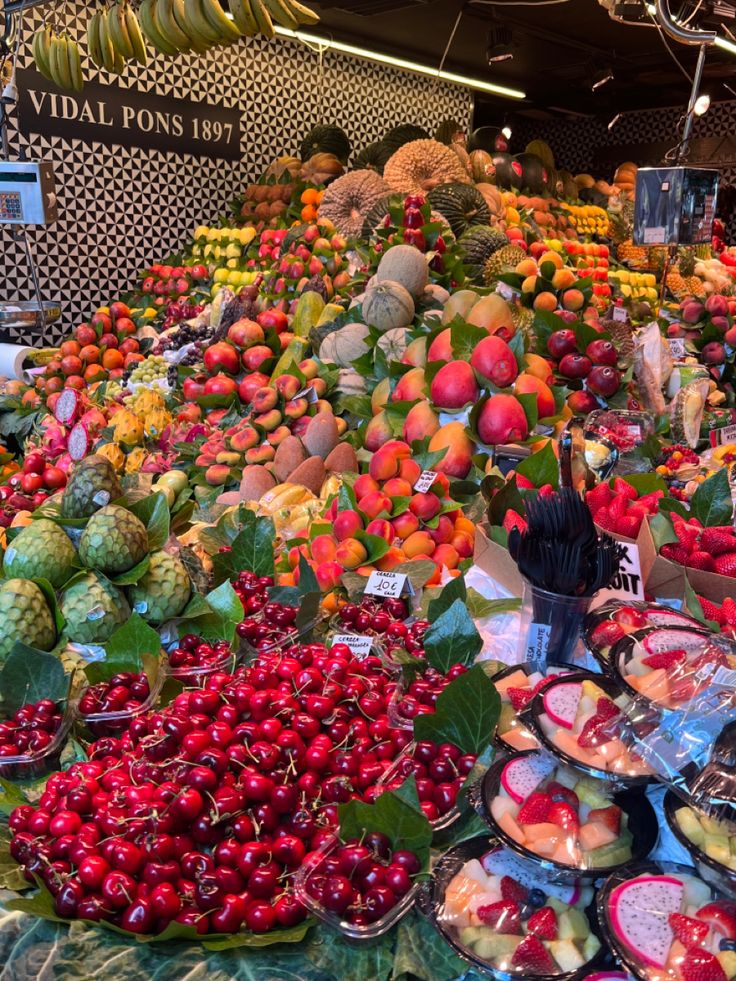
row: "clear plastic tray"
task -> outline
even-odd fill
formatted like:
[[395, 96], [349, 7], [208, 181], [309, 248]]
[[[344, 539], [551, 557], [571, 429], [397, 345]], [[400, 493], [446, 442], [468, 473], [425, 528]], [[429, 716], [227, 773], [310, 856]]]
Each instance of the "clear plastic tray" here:
[[324, 621], [324, 617], [318, 615], [315, 619], [299, 627], [295, 626], [292, 630], [266, 647], [256, 648], [246, 638], [239, 638], [239, 647], [236, 654], [239, 663], [252, 661], [258, 657], [271, 655], [280, 652], [285, 648], [295, 644], [305, 642], [319, 625]]
[[183, 666], [175, 668], [168, 664], [167, 669], [169, 676], [180, 681], [186, 686], [196, 686], [201, 687], [212, 674], [223, 672], [232, 673], [238, 665], [238, 656], [236, 652], [232, 651], [220, 659], [207, 665], [195, 666]]
[[73, 721], [73, 709], [72, 705], [67, 705], [62, 717], [61, 723], [47, 746], [41, 751], [34, 753], [28, 753], [0, 758], [0, 778], [10, 781], [26, 782], [39, 779], [59, 769], [61, 756]]
[[[704, 879], [727, 892], [736, 893], [736, 852], [732, 850], [736, 841], [736, 822], [711, 818], [703, 812], [685, 803], [669, 790], [664, 799], [664, 814], [669, 827], [675, 837], [689, 853], [697, 870]], [[731, 852], [733, 867], [729, 867], [690, 838], [681, 824], [682, 813], [689, 813], [686, 819], [695, 822], [703, 829], [701, 822], [717, 822], [711, 826], [714, 832], [718, 828], [718, 846]]]
[[[495, 740], [499, 748], [512, 753], [539, 748], [539, 742], [526, 726], [519, 721], [519, 714], [521, 710], [514, 710], [514, 716], [508, 728], [501, 732], [501, 726], [505, 724], [504, 719], [504, 713], [508, 714], [507, 705], [513, 707], [510, 698], [504, 701], [505, 689], [499, 691], [498, 684], [511, 677], [517, 672], [522, 672], [527, 678], [534, 673], [532, 665], [526, 662], [509, 666], [495, 675], [492, 679], [501, 698], [501, 713], [496, 731]], [[564, 674], [569, 674], [579, 670], [575, 664], [549, 664], [546, 669], [551, 675]], [[518, 733], [519, 743], [515, 744], [507, 740], [506, 734], [512, 731]]]
[[388, 932], [409, 910], [413, 906], [418, 887], [416, 883], [411, 888], [388, 913], [373, 923], [365, 925], [354, 925], [342, 919], [339, 915], [328, 910], [307, 891], [307, 885], [311, 877], [319, 872], [319, 867], [327, 856], [337, 849], [339, 843], [336, 837], [321, 845], [299, 869], [294, 876], [293, 885], [297, 898], [309, 911], [331, 927], [352, 941], [363, 942], [372, 941]]
[[597, 608], [586, 617], [583, 629], [583, 639], [587, 648], [605, 671], [610, 669], [610, 652], [615, 643], [630, 634], [640, 629], [660, 627], [669, 627], [689, 629], [705, 634], [710, 634], [708, 628], [688, 614], [657, 603], [610, 601]]
[[112, 712], [102, 712], [85, 715], [79, 711], [78, 700], [75, 704], [75, 721], [90, 732], [95, 739], [110, 736], [117, 736], [128, 729], [132, 721], [145, 714], [155, 707], [158, 701], [165, 678], [168, 673], [166, 667], [161, 665], [153, 682], [149, 679], [149, 697], [135, 709]]
[[[397, 756], [389, 767], [378, 781], [378, 786], [387, 789], [394, 789], [391, 785], [397, 780], [399, 785], [407, 778], [398, 772], [402, 759], [413, 758], [413, 753], [417, 742], [410, 742]], [[444, 830], [452, 825], [460, 818], [462, 813], [456, 803], [451, 809], [434, 821], [429, 821], [434, 833]]]

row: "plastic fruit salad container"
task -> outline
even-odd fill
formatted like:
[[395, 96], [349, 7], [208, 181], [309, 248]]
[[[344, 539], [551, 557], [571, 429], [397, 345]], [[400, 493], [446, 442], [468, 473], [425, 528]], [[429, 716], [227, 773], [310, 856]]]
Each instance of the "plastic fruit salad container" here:
[[736, 894], [736, 822], [711, 816], [704, 811], [687, 804], [670, 791], [664, 798], [664, 813], [669, 826], [677, 840], [689, 851], [696, 868], [705, 880]]
[[632, 747], [633, 735], [625, 711], [631, 700], [612, 679], [586, 672], [579, 672], [551, 682], [535, 695], [526, 714], [531, 728], [544, 747], [568, 763], [598, 777], [613, 777], [618, 785], [627, 786], [645, 783], [653, 779], [653, 771]]
[[626, 636], [639, 630], [655, 627], [670, 627], [691, 629], [703, 634], [710, 633], [704, 625], [687, 614], [656, 603], [611, 601], [597, 608], [586, 617], [583, 632], [584, 643], [605, 670], [610, 667], [610, 655], [612, 647]]
[[728, 981], [736, 976], [736, 901], [727, 898], [701, 879], [692, 868], [670, 862], [642, 862], [613, 874], [604, 884], [598, 895], [598, 914], [607, 940], [616, 955], [637, 977], [650, 981]]
[[421, 888], [417, 902], [449, 945], [471, 965], [500, 979], [522, 977], [566, 979], [581, 978], [601, 959], [602, 949], [590, 908], [594, 889], [578, 882], [563, 884], [546, 879], [536, 863], [523, 859], [494, 839], [483, 837], [465, 842], [446, 853], [434, 867], [431, 881]]
[[539, 749], [539, 742], [535, 736], [519, 718], [519, 713], [527, 707], [536, 693], [550, 681], [576, 670], [572, 665], [549, 665], [544, 673], [533, 671], [531, 665], [522, 664], [510, 666], [493, 677], [493, 682], [501, 700], [501, 708], [496, 733], [497, 741], [506, 749], [516, 752]]
[[23, 705], [17, 711], [4, 714], [0, 720], [0, 778], [12, 781], [25, 781], [36, 780], [58, 769], [72, 719], [72, 709], [46, 698], [36, 703]]
[[594, 879], [649, 853], [656, 843], [658, 832], [655, 812], [646, 797], [637, 791], [616, 792], [611, 782], [584, 775], [544, 752], [529, 752], [494, 762], [481, 782], [471, 790], [471, 801], [494, 833], [519, 854], [537, 861], [544, 869], [571, 877]]

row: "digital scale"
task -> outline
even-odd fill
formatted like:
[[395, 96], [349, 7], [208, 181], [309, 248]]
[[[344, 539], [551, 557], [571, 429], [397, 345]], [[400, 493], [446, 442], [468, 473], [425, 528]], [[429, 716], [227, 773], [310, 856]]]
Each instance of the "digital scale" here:
[[57, 219], [57, 206], [53, 168], [51, 163], [22, 161], [14, 162], [0, 160], [0, 224], [23, 225], [49, 224]]

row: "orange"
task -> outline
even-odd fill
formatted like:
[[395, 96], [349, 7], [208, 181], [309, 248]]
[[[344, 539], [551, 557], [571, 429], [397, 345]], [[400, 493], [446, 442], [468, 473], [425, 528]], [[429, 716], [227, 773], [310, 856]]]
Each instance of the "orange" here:
[[315, 188], [307, 188], [302, 193], [300, 199], [301, 203], [307, 205], [314, 205], [318, 203], [319, 199], [319, 191]]
[[317, 211], [313, 204], [307, 204], [301, 211], [301, 217], [304, 222], [310, 222], [315, 220], [317, 216]]
[[108, 370], [121, 367], [124, 365], [125, 359], [124, 355], [117, 349], [107, 349], [102, 356], [102, 366]]

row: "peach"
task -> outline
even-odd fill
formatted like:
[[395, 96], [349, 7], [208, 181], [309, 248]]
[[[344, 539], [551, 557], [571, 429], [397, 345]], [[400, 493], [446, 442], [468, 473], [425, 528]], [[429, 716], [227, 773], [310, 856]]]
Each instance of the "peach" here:
[[378, 571], [390, 571], [394, 569], [405, 561], [407, 557], [402, 548], [392, 546], [375, 564]]
[[399, 477], [394, 477], [386, 481], [382, 489], [383, 493], [392, 498], [401, 497], [410, 497], [413, 493], [413, 486], [407, 481]]
[[555, 399], [552, 391], [548, 385], [532, 374], [521, 373], [514, 384], [514, 391], [515, 395], [526, 394], [535, 394], [537, 398], [537, 412], [540, 419], [556, 415]]
[[381, 411], [370, 419], [363, 434], [364, 447], [371, 452], [376, 452], [386, 443], [392, 439], [392, 431], [386, 411]]
[[384, 409], [388, 401], [390, 394], [390, 379], [387, 377], [378, 382], [371, 395], [371, 409], [374, 416]]
[[435, 550], [435, 545], [427, 531], [419, 531], [413, 533], [403, 542], [402, 549], [407, 558], [414, 558], [420, 555], [431, 555]]
[[263, 444], [247, 450], [245, 454], [245, 461], [247, 465], [254, 464], [266, 463], [273, 460], [276, 452], [276, 448], [269, 444]]
[[418, 367], [424, 367], [427, 361], [427, 349], [426, 347], [427, 341], [426, 337], [420, 337], [413, 340], [407, 347], [401, 359], [401, 363], [408, 364]]
[[475, 371], [498, 388], [506, 388], [514, 381], [518, 373], [518, 367], [514, 353], [506, 342], [496, 335], [491, 335], [478, 342], [471, 355], [470, 364]]
[[326, 412], [332, 413], [333, 409], [331, 404], [328, 400], [322, 399], [318, 399], [316, 402], [312, 403], [313, 408], [315, 409], [317, 413]]
[[289, 400], [284, 406], [284, 415], [286, 418], [295, 420], [305, 415], [310, 407], [306, 397], [299, 397], [301, 398]]
[[380, 489], [379, 483], [368, 474], [363, 474], [358, 476], [353, 486], [354, 492], [358, 500], [364, 496], [371, 492], [378, 492]]
[[205, 481], [211, 486], [221, 486], [227, 483], [230, 477], [230, 467], [225, 464], [213, 464], [206, 469], [205, 474]]
[[393, 506], [390, 498], [380, 492], [372, 492], [358, 500], [358, 509], [371, 520], [376, 518], [385, 513], [390, 515]]
[[410, 458], [403, 458], [400, 463], [399, 476], [413, 487], [421, 474], [422, 470], [417, 462]]
[[537, 285], [537, 281], [538, 277], [536, 275], [526, 276], [521, 285], [521, 293], [534, 293], [536, 289]]
[[289, 550], [287, 558], [290, 568], [294, 569], [298, 567], [301, 557], [309, 558], [309, 550], [307, 544], [302, 544], [298, 546], [292, 546]]
[[470, 471], [472, 464], [473, 444], [463, 423], [458, 421], [445, 424], [432, 437], [429, 444], [429, 452], [436, 452], [446, 448], [445, 456], [434, 466], [435, 470], [454, 478], [465, 478]]
[[560, 253], [549, 250], [542, 254], [538, 261], [540, 266], [544, 263], [549, 262], [553, 264], [556, 270], [561, 270], [564, 265], [564, 261]]
[[540, 293], [535, 297], [533, 305], [534, 309], [552, 312], [557, 308], [557, 298], [555, 294], [546, 291]]
[[268, 434], [267, 438], [270, 445], [277, 447], [287, 438], [292, 435], [291, 431], [286, 425], [281, 425], [275, 430]]
[[520, 402], [513, 395], [497, 394], [490, 397], [481, 409], [477, 421], [477, 429], [480, 440], [486, 445], [494, 445], [526, 439], [528, 432], [528, 424], [524, 410]]
[[410, 409], [404, 421], [403, 436], [407, 443], [411, 443], [417, 440], [421, 440], [428, 436], [432, 436], [440, 427], [439, 419], [427, 401], [420, 401]]
[[407, 511], [392, 519], [391, 524], [396, 537], [402, 540], [407, 539], [410, 535], [419, 530], [420, 524], [419, 519], [411, 511]]
[[447, 567], [449, 569], [456, 569], [460, 561], [460, 557], [456, 549], [450, 544], [442, 544], [437, 546], [431, 557], [439, 565]]
[[278, 377], [275, 382], [276, 390], [282, 395], [284, 399], [288, 401], [292, 400], [302, 387], [301, 383], [298, 378], [292, 375], [285, 374]]
[[451, 329], [447, 328], [436, 336], [429, 348], [427, 355], [428, 362], [437, 361], [451, 361], [453, 357], [451, 342]]
[[343, 510], [338, 513], [333, 522], [333, 533], [338, 542], [351, 538], [359, 531], [363, 530], [363, 520], [360, 514], [356, 510]]
[[474, 551], [474, 535], [466, 532], [456, 532], [453, 536], [449, 544], [451, 544], [461, 558], [467, 558], [472, 556]]
[[319, 368], [317, 362], [312, 358], [308, 358], [299, 363], [298, 367], [303, 376], [308, 380], [316, 378]]
[[278, 393], [274, 388], [266, 387], [261, 387], [253, 394], [252, 403], [254, 412], [259, 413], [263, 413], [275, 408], [278, 403]]
[[526, 258], [518, 263], [515, 270], [516, 274], [525, 277], [536, 277], [538, 273], [538, 269], [536, 261], [532, 258]]
[[272, 431], [283, 422], [283, 416], [280, 410], [273, 408], [273, 409], [253, 417], [253, 423], [267, 432]]
[[317, 566], [315, 573], [320, 589], [324, 592], [328, 591], [339, 585], [344, 569], [335, 561], [331, 561]]
[[570, 289], [563, 293], [561, 300], [563, 308], [566, 310], [575, 312], [581, 310], [585, 302], [585, 298], [582, 292], [576, 289]]
[[222, 452], [217, 453], [215, 462], [218, 464], [224, 464], [230, 467], [237, 467], [241, 461], [241, 455], [236, 452], [220, 451]]
[[423, 367], [416, 367], [411, 369], [400, 378], [391, 396], [391, 401], [414, 401], [418, 399], [426, 397], [426, 387], [424, 371]]
[[409, 508], [419, 518], [424, 521], [429, 521], [437, 515], [441, 509], [442, 505], [438, 496], [430, 491], [426, 493], [414, 493], [409, 503]]
[[398, 474], [401, 459], [410, 457], [411, 453], [410, 448], [405, 442], [392, 439], [385, 443], [374, 453], [369, 465], [370, 476], [379, 481], [388, 479]]
[[327, 385], [326, 380], [322, 378], [317, 377], [311, 380], [310, 386], [317, 394], [321, 399], [327, 392]]
[[438, 520], [438, 525], [436, 529], [430, 529], [429, 533], [436, 545], [451, 543], [456, 530], [453, 523], [447, 515], [441, 515]]
[[355, 569], [366, 561], [368, 553], [364, 545], [356, 539], [352, 538], [345, 538], [337, 547], [335, 555], [335, 561], [340, 564], [343, 568], [348, 570]]
[[311, 554], [313, 559], [318, 563], [322, 563], [335, 561], [337, 545], [334, 538], [329, 534], [323, 534], [315, 537], [311, 543]]
[[550, 363], [543, 357], [539, 355], [531, 353], [524, 354], [524, 369], [525, 373], [533, 375], [549, 385], [553, 383], [554, 377]]
[[391, 523], [385, 519], [376, 519], [368, 523], [365, 530], [367, 534], [371, 534], [384, 539], [389, 545], [393, 542], [395, 537], [394, 530]]
[[232, 449], [239, 452], [243, 452], [253, 447], [257, 446], [260, 441], [260, 437], [257, 431], [251, 426], [247, 426], [242, 429], [232, 434], [229, 439], [229, 444]]
[[474, 373], [469, 363], [462, 361], [452, 361], [440, 368], [432, 380], [430, 388], [431, 399], [435, 406], [446, 409], [453, 409], [460, 408], [475, 401], [478, 397], [479, 391]]

